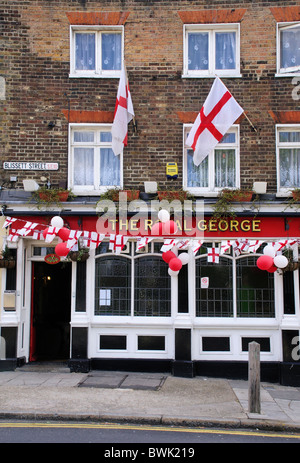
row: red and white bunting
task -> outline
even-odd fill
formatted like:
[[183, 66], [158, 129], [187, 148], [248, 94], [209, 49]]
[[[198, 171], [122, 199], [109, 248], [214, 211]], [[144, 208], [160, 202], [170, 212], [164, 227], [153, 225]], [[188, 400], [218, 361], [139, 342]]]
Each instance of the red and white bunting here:
[[35, 240], [42, 240], [44, 239], [43, 235], [43, 231], [39, 230], [33, 230], [33, 232], [31, 238]]
[[95, 249], [98, 247], [105, 237], [105, 234], [100, 234], [100, 235], [96, 232], [90, 232], [84, 231], [82, 236], [84, 245], [85, 246], [91, 249]]
[[17, 220], [16, 218], [6, 217], [5, 221], [2, 228], [6, 228], [16, 221]]
[[176, 243], [176, 245], [177, 249], [182, 250], [184, 250], [188, 248], [190, 240], [178, 240], [177, 238]]
[[203, 240], [192, 240], [190, 244], [193, 252], [194, 254], [195, 256], [201, 247], [203, 243]]
[[36, 228], [38, 224], [39, 223], [33, 223], [29, 221], [23, 226], [23, 228], [18, 230], [18, 234], [21, 236], [26, 236], [30, 234], [32, 230]]
[[17, 242], [19, 238], [18, 230], [14, 229], [11, 229], [8, 236], [7, 237], [7, 241], [12, 242]]
[[239, 249], [241, 253], [244, 252], [248, 252], [250, 243], [248, 239], [243, 239], [239, 240]]
[[207, 262], [218, 263], [219, 263], [220, 250], [218, 245], [217, 247], [214, 246], [208, 250], [207, 257]]
[[262, 242], [261, 240], [250, 240], [249, 243], [249, 248], [248, 252], [252, 252], [255, 253], [260, 246], [261, 246]]
[[148, 245], [153, 239], [153, 237], [137, 237], [137, 243], [136, 250], [139, 251]]
[[110, 236], [110, 240], [109, 249], [117, 254], [118, 254], [122, 251], [126, 244], [129, 238], [128, 236], [122, 235], [115, 235], [111, 234]]
[[226, 240], [228, 241], [223, 241], [221, 242], [220, 253], [222, 256], [225, 253], [231, 248], [232, 242], [231, 240]]
[[77, 243], [78, 239], [82, 234], [83, 233], [82, 231], [70, 230], [69, 236], [67, 242], [67, 247], [70, 249]]
[[53, 241], [57, 234], [60, 228], [56, 227], [49, 226], [46, 230], [45, 238], [45, 242], [50, 243]]
[[241, 254], [240, 245], [240, 244], [239, 240], [235, 240], [233, 241], [232, 242], [232, 247], [234, 255], [237, 257]]
[[[59, 228], [31, 222], [17, 218], [6, 217], [3, 228], [9, 227], [16, 222], [21, 223], [19, 228], [10, 228], [7, 237], [7, 241], [13, 242], [17, 242], [20, 237], [26, 238], [29, 237], [35, 240], [45, 240], [46, 243], [51, 243], [56, 237], [59, 231]], [[271, 242], [266, 240], [250, 240], [243, 238], [233, 240], [222, 241], [214, 251], [215, 255], [218, 249], [220, 255], [222, 255], [232, 247], [233, 254], [237, 257], [242, 253], [255, 253], [263, 242], [267, 242], [274, 247], [277, 254], [281, 254], [283, 249], [300, 245], [300, 238], [295, 238], [275, 241]], [[67, 242], [68, 249], [73, 248], [82, 236], [84, 246], [95, 250], [105, 238], [109, 238], [104, 234], [99, 234], [96, 232], [71, 230]], [[191, 248], [195, 256], [205, 240], [187, 239], [182, 238], [166, 238], [161, 248], [162, 253], [175, 247], [178, 249], [186, 249]], [[119, 254], [128, 241], [129, 237], [124, 235], [112, 235], [110, 237], [110, 242], [109, 249]], [[155, 238], [140, 236], [136, 238], [136, 250], [139, 251]]]
[[175, 239], [165, 239], [164, 241], [164, 245], [160, 248], [161, 252], [165, 252], [169, 250], [174, 246], [176, 245], [177, 240]]

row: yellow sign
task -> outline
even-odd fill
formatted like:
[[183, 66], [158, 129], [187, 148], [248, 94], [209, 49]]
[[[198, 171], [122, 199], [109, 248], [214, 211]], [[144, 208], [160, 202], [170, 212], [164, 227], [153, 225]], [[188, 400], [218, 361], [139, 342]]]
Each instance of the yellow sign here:
[[178, 168], [177, 163], [173, 162], [169, 162], [168, 164], [167, 162], [166, 170], [167, 178], [177, 178], [178, 176]]

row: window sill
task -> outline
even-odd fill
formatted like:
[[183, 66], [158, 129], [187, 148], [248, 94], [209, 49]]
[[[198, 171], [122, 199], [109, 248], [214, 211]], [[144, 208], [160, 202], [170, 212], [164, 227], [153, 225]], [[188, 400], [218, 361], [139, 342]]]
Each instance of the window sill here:
[[118, 79], [120, 78], [120, 74], [110, 74], [112, 75], [104, 74], [106, 75], [100, 74], [76, 74], [70, 73], [69, 76], [69, 78], [73, 78], [96, 79]]
[[279, 198], [285, 198], [292, 197], [292, 194], [290, 190], [288, 191], [283, 191], [277, 192], [275, 196]]
[[193, 190], [188, 188], [184, 188], [187, 192], [196, 197], [203, 197], [214, 198], [218, 196], [221, 190], [219, 191], [207, 191]]
[[297, 72], [289, 73], [277, 73], [275, 74], [275, 78], [288, 77], [298, 77], [300, 76], [300, 72], [298, 70]]
[[194, 79], [192, 78], [199, 79], [204, 79], [215, 78], [217, 77], [225, 79], [226, 78], [242, 78], [242, 74], [234, 74], [228, 75], [216, 74], [200, 75], [182, 74], [181, 78], [187, 78]]
[[[108, 189], [98, 190], [78, 190], [71, 186], [72, 192], [75, 196], [99, 196], [106, 192], [107, 190]], [[112, 186], [111, 188], [113, 188]]]

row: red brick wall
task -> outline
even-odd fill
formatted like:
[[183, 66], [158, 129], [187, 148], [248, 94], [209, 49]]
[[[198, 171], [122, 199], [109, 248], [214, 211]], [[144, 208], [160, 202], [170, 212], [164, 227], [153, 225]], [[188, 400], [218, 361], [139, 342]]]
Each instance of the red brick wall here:
[[[276, 66], [276, 21], [300, 20], [298, 1], [278, 1], [275, 8], [273, 1], [187, 1], [105, 0], [101, 1], [41, 0], [11, 2], [10, 0], [1, 0], [0, 14], [4, 35], [4, 44], [0, 75], [6, 78], [6, 100], [0, 100], [0, 128], [1, 160], [26, 160], [59, 161], [61, 170], [51, 173], [52, 184], [67, 178], [68, 132], [68, 117], [89, 121], [109, 121], [114, 110], [118, 79], [69, 79], [69, 21], [112, 24], [125, 24], [125, 57], [138, 128], [137, 135], [130, 130], [128, 147], [124, 150], [124, 182], [126, 186], [142, 186], [144, 180], [156, 180], [161, 185], [182, 187], [182, 118], [179, 114], [197, 114], [212, 84], [212, 79], [183, 79], [183, 22], [225, 22], [236, 21], [241, 23], [241, 78], [222, 79], [259, 131], [257, 135], [244, 117], [241, 122], [241, 185], [250, 187], [254, 181], [268, 181], [268, 192], [276, 191], [275, 121], [280, 111], [287, 111], [291, 114], [299, 109], [299, 102], [292, 99], [292, 78], [275, 78]], [[165, 166], [168, 161], [178, 161], [179, 177], [175, 182], [165, 180]], [[30, 177], [40, 178], [41, 172], [30, 172]], [[17, 172], [20, 188], [23, 173]], [[55, 121], [54, 129], [47, 128], [50, 121]], [[11, 174], [1, 168], [0, 174]]]

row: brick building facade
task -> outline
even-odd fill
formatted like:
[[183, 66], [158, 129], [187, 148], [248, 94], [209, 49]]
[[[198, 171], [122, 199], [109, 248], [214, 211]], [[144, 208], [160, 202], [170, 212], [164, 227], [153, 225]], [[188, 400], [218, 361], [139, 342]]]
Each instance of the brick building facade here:
[[[214, 246], [227, 239], [261, 239], [263, 244], [287, 239], [297, 260], [299, 239], [299, 209], [289, 202], [292, 188], [300, 188], [300, 56], [296, 45], [300, 37], [300, 1], [149, 1], [137, 0], [77, 1], [59, 0], [3, 1], [0, 8], [2, 30], [0, 122], [1, 184], [0, 199], [3, 215], [48, 225], [52, 216], [60, 214], [71, 228], [94, 231], [96, 218], [95, 206], [100, 196], [109, 186], [144, 190], [144, 181], [156, 181], [161, 189], [186, 189], [204, 204], [204, 216], [208, 219], [222, 187], [252, 189], [254, 182], [267, 182], [266, 192], [257, 196], [256, 202], [236, 210], [241, 220], [261, 220], [260, 233], [227, 233], [210, 225], [205, 229], [203, 250], [188, 265], [187, 282], [174, 281], [167, 283], [172, 311], [162, 318], [142, 315], [137, 324], [134, 318], [137, 287], [131, 281], [131, 319], [119, 316], [101, 318], [95, 307], [94, 294], [102, 287], [98, 248], [92, 251], [83, 274], [94, 282], [91, 287], [86, 282], [84, 310], [80, 311], [74, 300], [65, 303], [71, 304], [70, 355], [74, 365], [105, 367], [123, 362], [127, 367], [138, 368], [141, 359], [162, 368], [169, 368], [189, 374], [208, 373], [219, 368], [219, 350], [211, 339], [219, 337], [226, 339], [220, 349], [226, 366], [231, 365], [232, 375], [243, 376], [247, 350], [242, 343], [244, 339], [262, 339], [262, 358], [268, 378], [299, 383], [299, 358], [291, 358], [291, 339], [299, 338], [300, 315], [299, 298], [299, 271], [274, 274], [274, 311], [267, 317], [255, 312], [242, 320], [238, 317], [236, 266], [233, 271], [233, 309], [223, 319], [219, 312], [209, 316], [197, 311], [202, 304], [197, 279], [205, 276], [200, 269], [200, 260], [205, 257], [212, 242]], [[31, 234], [8, 244], [17, 250], [16, 287], [7, 285], [8, 269], [1, 272], [3, 290], [16, 290], [16, 310], [5, 310], [3, 298], [0, 319], [2, 337], [14, 353], [10, 358], [34, 360], [32, 308], [34, 304], [33, 280], [46, 269], [40, 265], [42, 254], [35, 251]], [[208, 94], [217, 74], [246, 113], [233, 125], [232, 137], [200, 173], [194, 171], [184, 140]], [[110, 149], [109, 139], [105, 138], [113, 121], [121, 63], [125, 59], [136, 122], [129, 125], [128, 144], [118, 162], [118, 177], [105, 178], [105, 159], [90, 158], [91, 149]], [[72, 189], [77, 197], [58, 208], [38, 210], [22, 182], [29, 179], [54, 187], [63, 186]], [[78, 290], [79, 265], [73, 262], [68, 291], [74, 296]], [[178, 163], [177, 178], [166, 178], [166, 163]], [[291, 363], [296, 364], [294, 377], [283, 374]], [[157, 258], [160, 252], [153, 241], [149, 253]], [[131, 239], [129, 255], [135, 260], [135, 239]], [[181, 339], [187, 339], [183, 354], [177, 352]], [[285, 301], [288, 297], [293, 299], [292, 308], [286, 310]], [[29, 163], [43, 163], [39, 171]], [[85, 164], [77, 163], [80, 155], [85, 156]], [[178, 288], [182, 285], [184, 297], [178, 296]], [[101, 349], [101, 336], [107, 345]], [[236, 261], [231, 250], [230, 261]], [[137, 272], [137, 264], [130, 272]]]

